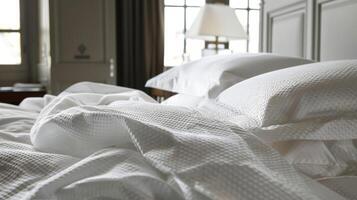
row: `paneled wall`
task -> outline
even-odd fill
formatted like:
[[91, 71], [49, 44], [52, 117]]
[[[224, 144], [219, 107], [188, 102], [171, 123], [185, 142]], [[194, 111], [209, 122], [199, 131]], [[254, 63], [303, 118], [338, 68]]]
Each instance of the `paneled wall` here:
[[295, 56], [308, 58], [316, 60], [327, 60], [348, 59], [357, 58], [357, 0], [266, 0], [262, 2], [262, 12], [263, 22], [261, 26], [263, 30], [261, 38], [261, 50], [264, 51], [277, 53], [290, 56]]
[[268, 36], [267, 47], [269, 51], [277, 53], [284, 55], [291, 55], [299, 57], [305, 57], [306, 39], [306, 26], [305, 28], [306, 20], [306, 8], [305, 1], [285, 8], [276, 10], [267, 14], [268, 20], [267, 32]]

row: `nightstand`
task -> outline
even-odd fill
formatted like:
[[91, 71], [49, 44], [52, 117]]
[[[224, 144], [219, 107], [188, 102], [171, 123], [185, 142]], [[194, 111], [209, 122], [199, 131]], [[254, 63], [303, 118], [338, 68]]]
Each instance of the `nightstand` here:
[[151, 96], [154, 98], [160, 103], [171, 96], [175, 95], [176, 93], [171, 92], [163, 90], [153, 88], [152, 90], [151, 88]]
[[17, 105], [21, 103], [22, 100], [28, 97], [41, 97], [45, 95], [46, 93], [46, 91], [45, 90], [39, 91], [22, 91], [4, 90], [0, 90], [0, 101], [1, 103], [5, 103]]

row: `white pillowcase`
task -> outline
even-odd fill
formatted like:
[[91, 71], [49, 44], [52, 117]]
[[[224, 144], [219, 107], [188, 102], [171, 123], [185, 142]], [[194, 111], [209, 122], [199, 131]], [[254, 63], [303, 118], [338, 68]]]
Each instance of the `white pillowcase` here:
[[[255, 126], [262, 130], [271, 138], [284, 140], [289, 139], [328, 139], [332, 140], [344, 138], [345, 139], [357, 139], [357, 60], [347, 60], [341, 61], [325, 62], [299, 66], [280, 70], [260, 75], [239, 83], [226, 90], [219, 95], [218, 101], [231, 106], [239, 113], [247, 116], [255, 121]], [[281, 135], [277, 132], [286, 133]]]
[[298, 58], [288, 57], [265, 53], [261, 53], [259, 54], [242, 54], [224, 55], [210, 56], [179, 66], [173, 68], [147, 81], [146, 87], [156, 88], [173, 92], [187, 94], [195, 96], [206, 96], [212, 98], [216, 97], [221, 92], [227, 88], [241, 81], [254, 76], [264, 73], [288, 67], [310, 63], [313, 61]]
[[272, 145], [284, 155], [287, 160], [302, 172], [312, 177], [334, 176], [345, 173], [357, 173], [357, 150], [353, 143], [357, 136], [357, 59], [309, 64], [280, 70], [260, 75], [239, 83], [221, 93], [217, 99], [221, 103], [233, 107], [237, 114], [249, 117], [253, 121], [249, 123], [242, 123], [241, 125]]

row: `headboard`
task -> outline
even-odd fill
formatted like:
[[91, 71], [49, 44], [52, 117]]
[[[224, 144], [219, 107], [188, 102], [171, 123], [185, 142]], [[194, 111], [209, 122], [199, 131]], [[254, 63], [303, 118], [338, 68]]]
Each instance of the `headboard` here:
[[262, 23], [261, 24], [261, 45], [260, 47], [262, 51], [278, 53], [285, 55], [303, 57], [319, 61], [346, 59], [357, 59], [357, 0], [263, 0], [261, 4]]

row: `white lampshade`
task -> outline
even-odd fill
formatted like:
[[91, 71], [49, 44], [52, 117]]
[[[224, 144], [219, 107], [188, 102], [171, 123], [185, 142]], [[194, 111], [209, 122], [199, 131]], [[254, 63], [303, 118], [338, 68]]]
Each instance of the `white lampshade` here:
[[192, 26], [188, 31], [186, 35], [188, 38], [192, 38], [208, 40], [215, 40], [214, 36], [222, 37], [227, 40], [242, 39], [247, 39], [247, 36], [233, 9], [223, 4], [207, 4], [202, 7]]

